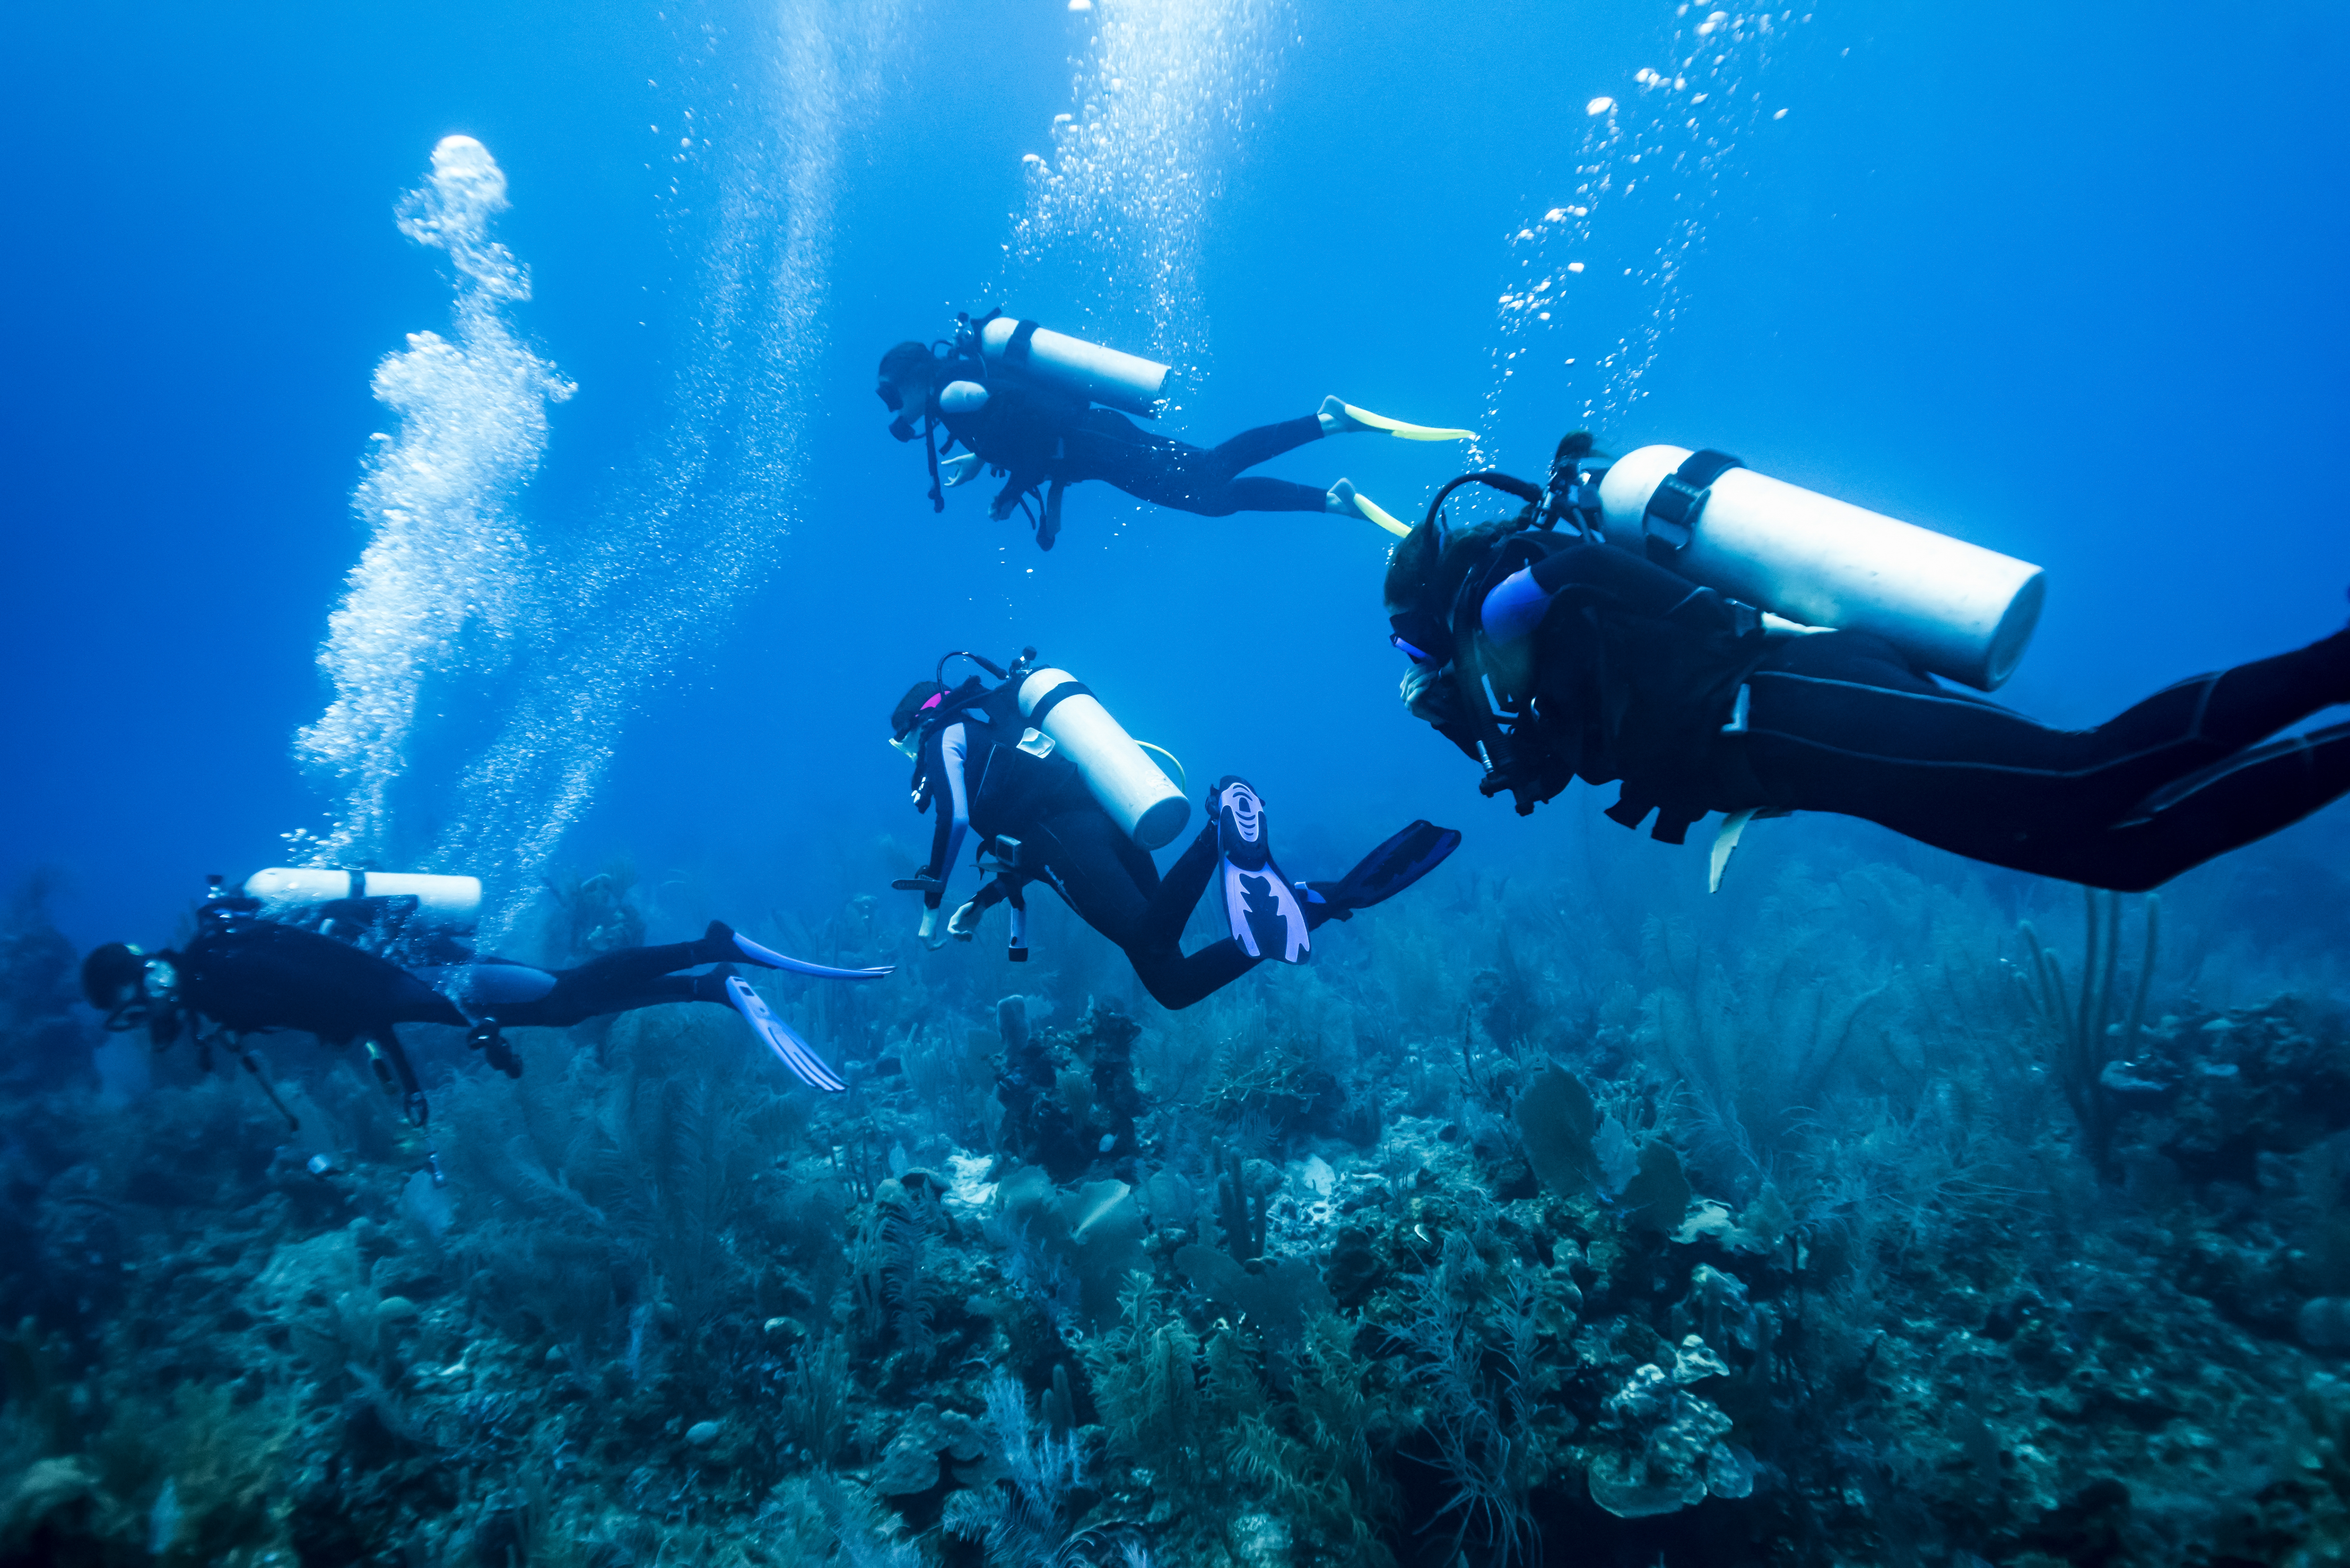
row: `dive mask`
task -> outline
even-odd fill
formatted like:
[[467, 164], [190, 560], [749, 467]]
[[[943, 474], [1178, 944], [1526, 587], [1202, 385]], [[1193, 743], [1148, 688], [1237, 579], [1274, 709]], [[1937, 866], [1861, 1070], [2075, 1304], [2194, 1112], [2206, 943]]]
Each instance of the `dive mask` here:
[[1455, 642], [1450, 628], [1441, 618], [1425, 610], [1412, 610], [1390, 617], [1390, 643], [1418, 664], [1440, 665], [1451, 660]]
[[907, 409], [904, 396], [896, 384], [885, 379], [877, 385], [877, 394], [895, 417], [888, 427], [890, 434], [902, 443], [917, 439], [920, 432], [911, 414]]
[[108, 1014], [104, 1026], [109, 1033], [123, 1033], [144, 1026], [153, 1045], [168, 1045], [181, 1032], [182, 1021], [176, 997], [178, 980], [175, 966], [161, 957], [146, 960], [136, 989]]

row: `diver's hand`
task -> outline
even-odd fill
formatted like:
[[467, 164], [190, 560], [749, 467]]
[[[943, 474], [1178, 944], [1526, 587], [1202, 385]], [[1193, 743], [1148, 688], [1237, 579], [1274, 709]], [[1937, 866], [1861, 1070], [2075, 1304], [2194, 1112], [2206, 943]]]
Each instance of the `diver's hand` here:
[[965, 453], [943, 460], [940, 463], [941, 481], [943, 488], [955, 488], [979, 476], [983, 462], [977, 453]]
[[1538, 802], [1528, 791], [1530, 781], [1520, 776], [1522, 770], [1511, 764], [1491, 769], [1479, 783], [1480, 794], [1489, 798], [1508, 791], [1513, 796], [1515, 814], [1521, 816], [1530, 816]]
[[1452, 717], [1455, 695], [1451, 682], [1443, 679], [1440, 668], [1416, 662], [1402, 677], [1399, 692], [1409, 711], [1430, 724], [1442, 724]]

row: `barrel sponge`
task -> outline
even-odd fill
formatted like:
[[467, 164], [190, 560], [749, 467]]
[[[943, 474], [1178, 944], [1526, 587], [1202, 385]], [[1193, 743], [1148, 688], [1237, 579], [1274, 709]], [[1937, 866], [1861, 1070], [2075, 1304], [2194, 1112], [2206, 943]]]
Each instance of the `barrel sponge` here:
[[2303, 1304], [2296, 1317], [2297, 1331], [2303, 1344], [2314, 1348], [2329, 1349], [2350, 1348], [2350, 1297], [2324, 1296], [2309, 1299]]

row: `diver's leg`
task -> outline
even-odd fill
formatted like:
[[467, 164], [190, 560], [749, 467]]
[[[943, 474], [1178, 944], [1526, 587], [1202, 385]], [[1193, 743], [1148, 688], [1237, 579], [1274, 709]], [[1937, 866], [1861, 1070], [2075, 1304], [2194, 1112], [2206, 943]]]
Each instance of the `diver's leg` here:
[[2341, 698], [2350, 648], [2329, 642], [2168, 688], [2090, 731], [2054, 730], [1978, 699], [1947, 692], [1908, 669], [1878, 639], [1835, 632], [1793, 643], [1753, 676], [1746, 754], [1770, 805], [1856, 815], [1953, 852], [2027, 871], [2064, 877], [2088, 843], [2134, 817], [2149, 796], [2228, 760], [2247, 742]]
[[1198, 840], [1178, 860], [1168, 880], [1184, 879], [1170, 894], [1149, 859], [1097, 805], [1049, 816], [1024, 843], [1039, 846], [1046, 879], [1079, 917], [1125, 951], [1145, 990], [1163, 1006], [1174, 1011], [1190, 1005], [1246, 972], [1258, 962], [1229, 938], [1187, 956], [1179, 949], [1183, 922], [1201, 895], [1217, 862], [1214, 834], [1207, 834], [1204, 861], [1197, 858]]
[[1099, 806], [1089, 800], [1080, 807], [1053, 813], [1040, 819], [1023, 839], [1023, 871], [1033, 850], [1045, 877], [1082, 920], [1123, 949], [1144, 941], [1145, 917], [1161, 884], [1154, 867]]
[[1200, 515], [1222, 517], [1239, 512], [1322, 514], [1328, 507], [1327, 491], [1294, 482], [1259, 477], [1238, 478], [1243, 470], [1323, 437], [1324, 426], [1315, 415], [1245, 431], [1196, 458], [1189, 454], [1180, 466], [1185, 498], [1179, 508]]
[[1215, 510], [1201, 509], [1201, 515], [1222, 516], [1237, 512], [1326, 514], [1330, 508], [1329, 492], [1293, 482], [1257, 476], [1245, 476], [1230, 481], [1216, 498]]
[[705, 950], [705, 942], [684, 942], [615, 950], [573, 968], [556, 971], [558, 986], [573, 985], [587, 992], [601, 992], [635, 982], [741, 955], [737, 952], [712, 953]]
[[531, 1002], [496, 1007], [493, 1015], [502, 1026], [567, 1027], [593, 1017], [671, 1002], [724, 998], [702, 996], [692, 977], [675, 974], [631, 974], [611, 970], [598, 971], [601, 961], [556, 973], [556, 985], [544, 996]]
[[[2350, 702], [2350, 629], [2293, 650], [2180, 683], [2139, 706], [2160, 704], [2174, 692], [2189, 691], [2196, 695], [2195, 728], [2202, 736], [2231, 749], [2257, 742], [2329, 706]], [[2127, 724], [2136, 708], [2113, 722]]]
[[1179, 946], [1189, 919], [1210, 884], [1217, 865], [1217, 826], [1211, 819], [1170, 867], [1150, 898], [1137, 927], [1137, 940], [1152, 945]]
[[1235, 981], [1263, 961], [1247, 954], [1233, 939], [1226, 938], [1187, 956], [1171, 947], [1126, 950], [1139, 978], [1154, 1001], [1170, 1011], [1181, 1011]]
[[1309, 416], [1246, 430], [1209, 451], [1215, 464], [1226, 475], [1233, 474], [1324, 437], [1326, 429], [1318, 416]]
[[2248, 749], [2210, 770], [2209, 777], [2189, 783], [2176, 798], [2165, 800], [2147, 815], [2079, 842], [2058, 874], [2087, 885], [2127, 892], [2143, 892], [2216, 857], [2280, 831], [2350, 792], [2350, 725], [2337, 725]]

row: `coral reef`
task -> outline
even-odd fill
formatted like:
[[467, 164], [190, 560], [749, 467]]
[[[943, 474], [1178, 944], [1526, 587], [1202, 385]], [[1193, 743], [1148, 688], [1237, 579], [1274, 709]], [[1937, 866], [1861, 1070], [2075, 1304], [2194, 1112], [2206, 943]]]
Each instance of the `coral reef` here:
[[[678, 1006], [515, 1037], [524, 1075], [491, 1075], [451, 1031], [410, 1032], [434, 1093], [442, 1186], [416, 1135], [356, 1064], [297, 1036], [267, 1041], [267, 1068], [301, 1126], [292, 1132], [250, 1084], [168, 1055], [131, 1063], [67, 990], [72, 955], [28, 893], [1, 930], [0, 1236], [0, 1568], [36, 1563], [1063, 1565], [1987, 1563], [2000, 1565], [2327, 1563], [2350, 1551], [2350, 1023], [2317, 986], [2227, 1007], [2197, 1000], [2216, 944], [2173, 910], [2095, 897], [2073, 950], [2065, 899], [2024, 909], [1878, 865], [1823, 877], [1797, 865], [1711, 906], [1669, 899], [1574, 923], [1533, 877], [1471, 889], [1462, 906], [1367, 910], [1316, 965], [1164, 1015], [1079, 948], [1007, 999], [993, 955], [925, 953], [881, 929], [868, 900], [772, 934], [834, 961], [900, 961], [899, 981], [864, 992], [777, 989], [775, 1005], [841, 1058], [851, 1092], [823, 1102], [768, 1071], [723, 1010]], [[590, 952], [628, 926], [627, 872], [563, 882], [546, 942]]]

